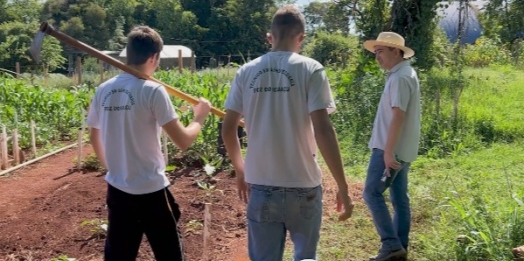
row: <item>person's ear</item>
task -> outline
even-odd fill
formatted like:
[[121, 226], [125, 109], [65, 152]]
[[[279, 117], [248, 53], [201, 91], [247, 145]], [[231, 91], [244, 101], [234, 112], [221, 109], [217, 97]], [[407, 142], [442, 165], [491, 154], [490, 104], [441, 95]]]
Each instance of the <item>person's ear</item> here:
[[303, 33], [301, 33], [298, 38], [299, 45], [300, 44], [304, 41], [304, 40], [306, 37], [307, 36]]
[[266, 37], [267, 41], [271, 44], [273, 44], [273, 38], [272, 34], [268, 32], [267, 34], [266, 32]]

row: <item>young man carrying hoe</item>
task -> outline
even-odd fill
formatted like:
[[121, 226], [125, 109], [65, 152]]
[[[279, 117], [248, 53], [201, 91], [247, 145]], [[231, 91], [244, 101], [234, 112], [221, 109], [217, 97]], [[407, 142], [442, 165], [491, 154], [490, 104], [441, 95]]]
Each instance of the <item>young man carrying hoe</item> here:
[[[339, 217], [340, 222], [350, 218], [353, 210], [353, 205], [348, 193], [348, 186], [346, 182], [336, 134], [328, 115], [335, 110], [335, 106], [326, 74], [322, 65], [316, 61], [298, 54], [305, 35], [305, 18], [294, 6], [287, 6], [278, 10], [274, 15], [268, 40], [273, 45], [270, 52], [244, 65], [238, 70], [225, 103], [226, 111], [222, 129], [224, 143], [237, 175], [238, 196], [247, 203], [248, 237], [249, 256], [252, 261], [281, 261], [283, 256], [286, 234], [288, 230], [294, 245], [294, 260], [316, 259], [323, 209], [322, 200], [321, 171], [317, 162], [317, 144], [338, 186], [337, 201], [337, 210], [344, 206], [344, 211]], [[243, 116], [245, 121], [249, 145], [244, 165], [237, 133], [237, 125]]]
[[[369, 164], [363, 197], [370, 210], [382, 244], [378, 254], [369, 259], [375, 261], [384, 261], [393, 258], [406, 258], [409, 238], [411, 213], [408, 192], [408, 173], [410, 165], [417, 157], [419, 145], [421, 113], [420, 102], [421, 96], [419, 82], [417, 74], [406, 59], [414, 55], [414, 51], [405, 46], [405, 41], [403, 37], [393, 32], [382, 32], [376, 40], [365, 41], [364, 46], [368, 51], [375, 53], [376, 59], [380, 66], [388, 72], [386, 83], [378, 107], [369, 144], [372, 154]], [[383, 194], [388, 187], [390, 188], [390, 197], [394, 210], [394, 215], [392, 219], [387, 208]]]
[[[195, 140], [210, 110], [210, 103], [203, 98], [194, 108], [194, 120], [186, 128], [179, 122], [167, 92], [162, 85], [147, 80], [139, 79], [129, 73], [122, 73], [100, 85], [91, 103], [87, 122], [90, 127], [90, 140], [98, 159], [108, 171], [105, 178], [108, 184], [107, 196], [108, 216], [108, 232], [105, 246], [104, 261], [131, 261], [136, 259], [143, 234], [146, 234], [156, 259], [160, 261], [184, 261], [182, 246], [177, 227], [177, 222], [181, 215], [178, 205], [168, 188], [170, 183], [165, 174], [165, 164], [160, 145], [160, 135], [163, 128], [174, 144], [182, 150], [187, 149]], [[160, 53], [163, 48], [163, 40], [157, 32], [146, 26], [137, 26], [129, 33], [127, 47], [127, 65], [148, 75], [152, 75], [159, 65]]]

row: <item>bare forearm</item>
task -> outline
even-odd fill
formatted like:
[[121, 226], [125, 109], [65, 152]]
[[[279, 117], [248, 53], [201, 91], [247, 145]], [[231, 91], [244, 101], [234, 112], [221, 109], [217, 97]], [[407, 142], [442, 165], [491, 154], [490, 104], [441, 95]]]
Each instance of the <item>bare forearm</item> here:
[[184, 151], [189, 148], [196, 139], [198, 135], [202, 128], [204, 122], [204, 118], [195, 118], [192, 122], [185, 127], [177, 120], [171, 121], [163, 126], [164, 129], [173, 143], [181, 150]]
[[195, 141], [198, 136], [198, 135], [202, 129], [204, 123], [204, 119], [196, 118], [185, 128], [185, 132], [186, 136], [185, 139], [187, 140], [189, 144], [191, 144]]
[[402, 113], [393, 113], [393, 116], [390, 124], [388, 130], [388, 136], [385, 149], [385, 153], [394, 153], [400, 134], [402, 127], [404, 123], [404, 114]]
[[347, 185], [345, 177], [344, 172], [342, 161], [339, 149], [338, 141], [336, 133], [332, 125], [331, 124], [322, 126], [320, 129], [315, 129], [315, 134], [317, 143], [320, 151], [334, 178], [338, 185], [339, 189], [347, 189]]
[[98, 136], [97, 134], [90, 136], [90, 142], [97, 157], [102, 166], [106, 169], [107, 169], [107, 165], [105, 159], [105, 151], [102, 144], [101, 140]]

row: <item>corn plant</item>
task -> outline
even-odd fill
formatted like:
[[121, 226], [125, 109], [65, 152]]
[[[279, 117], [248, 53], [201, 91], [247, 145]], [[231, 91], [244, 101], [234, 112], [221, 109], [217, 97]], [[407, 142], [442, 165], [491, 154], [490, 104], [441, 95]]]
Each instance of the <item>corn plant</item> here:
[[23, 149], [27, 149], [31, 146], [30, 137], [30, 122], [34, 121], [36, 125], [36, 142], [37, 146], [44, 146], [62, 141], [69, 141], [76, 140], [76, 135], [81, 124], [82, 114], [82, 109], [86, 111], [93, 94], [93, 89], [86, 86], [80, 86], [68, 90], [45, 87], [37, 85], [30, 85], [22, 80], [10, 78], [0, 78], [0, 124], [4, 124], [10, 130], [17, 128], [20, 135], [19, 145]]

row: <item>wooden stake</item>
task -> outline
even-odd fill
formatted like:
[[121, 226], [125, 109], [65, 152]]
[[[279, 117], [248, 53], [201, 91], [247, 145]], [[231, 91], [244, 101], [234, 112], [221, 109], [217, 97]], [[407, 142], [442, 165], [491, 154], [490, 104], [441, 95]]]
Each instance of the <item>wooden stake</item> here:
[[31, 66], [31, 75], [30, 77], [32, 86], [34, 83], [34, 77], [35, 71], [34, 66]]
[[227, 69], [228, 77], [230, 74], [230, 66], [231, 58], [231, 54], [229, 54], [228, 57]]
[[35, 133], [35, 123], [32, 119], [30, 124], [31, 138], [31, 143], [33, 155], [34, 159], [35, 158], [37, 157], [37, 153]]
[[208, 203], [205, 204], [204, 220], [203, 245], [203, 259], [204, 261], [209, 260], [209, 239], [210, 235], [209, 228], [211, 224], [211, 218], [210, 209], [211, 205]]
[[169, 159], [168, 155], [167, 138], [168, 137], [165, 131], [163, 131], [162, 136], [162, 144], [164, 155], [165, 164], [167, 165], [168, 163], [168, 159]]
[[6, 126], [4, 125], [2, 126], [1, 143], [0, 147], [1, 145], [2, 162], [2, 168], [4, 169], [8, 169], [10, 166], [8, 159], [7, 137], [7, 135]]
[[196, 53], [192, 52], [191, 63], [191, 73], [193, 74], [196, 70], [195, 54]]
[[99, 66], [100, 80], [100, 84], [103, 83], [104, 79], [104, 63], [100, 58], [99, 60]]
[[178, 62], [179, 72], [182, 73], [183, 69], [182, 71], [183, 67], [182, 69], [183, 65], [182, 56], [182, 51], [180, 48], [178, 51]]
[[18, 138], [18, 134], [17, 129], [14, 129], [12, 135], [12, 143], [14, 164], [16, 165], [20, 164], [20, 155]]
[[20, 68], [20, 63], [18, 62], [16, 62], [16, 77], [19, 78], [20, 78], [20, 73], [21, 75]]
[[77, 80], [79, 86], [82, 82], [82, 68], [81, 57], [79, 56], [77, 56], [76, 64], [76, 68]]
[[77, 169], [80, 170], [81, 170], [82, 162], [82, 158], [83, 140], [84, 126], [85, 116], [84, 109], [82, 108], [81, 112], [82, 114], [82, 118], [81, 127], [79, 131], [78, 142], [78, 148], [77, 165]]

